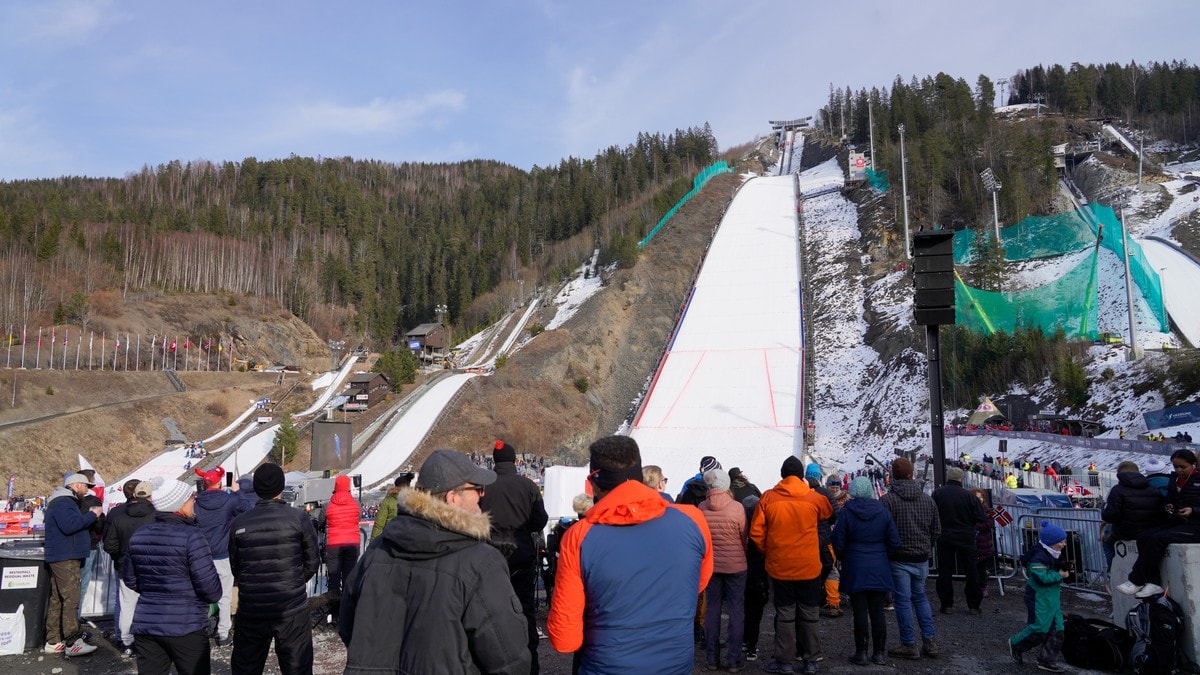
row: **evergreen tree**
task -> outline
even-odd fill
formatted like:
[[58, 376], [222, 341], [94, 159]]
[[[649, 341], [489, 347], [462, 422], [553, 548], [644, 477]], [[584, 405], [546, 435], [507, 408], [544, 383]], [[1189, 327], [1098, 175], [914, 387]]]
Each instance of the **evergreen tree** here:
[[278, 457], [280, 465], [284, 466], [291, 462], [297, 452], [299, 441], [299, 432], [295, 426], [290, 413], [283, 413], [280, 417], [280, 425], [276, 432], [271, 449], [272, 456]]

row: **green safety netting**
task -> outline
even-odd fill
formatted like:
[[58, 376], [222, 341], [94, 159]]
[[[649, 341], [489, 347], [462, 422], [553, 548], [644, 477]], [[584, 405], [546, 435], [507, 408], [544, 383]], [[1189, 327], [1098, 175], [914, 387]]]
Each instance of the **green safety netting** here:
[[638, 248], [643, 248], [674, 214], [704, 186], [712, 177], [724, 173], [731, 173], [732, 170], [725, 161], [719, 161], [703, 169], [695, 178], [693, 182], [693, 189], [683, 196], [658, 222], [638, 244]]
[[[1049, 333], [1061, 326], [1069, 337], [1096, 338], [1097, 259], [1094, 254], [1057, 280], [1042, 287], [1011, 293], [995, 293], [969, 287], [961, 279], [957, 282], [956, 305], [959, 323], [981, 332], [1011, 331], [1018, 325], [1026, 327], [1040, 326]], [[1014, 225], [1001, 229], [1001, 239], [1008, 261], [1050, 257], [1081, 250], [1095, 245], [1098, 232], [1102, 231], [1101, 245], [1122, 258], [1123, 225], [1109, 206], [1088, 205], [1070, 213], [1041, 217], [1029, 217]], [[1130, 275], [1163, 332], [1169, 330], [1159, 276], [1135, 241], [1130, 241]], [[954, 235], [955, 264], [970, 264], [972, 245], [978, 232], [964, 229]]]
[[968, 286], [956, 273], [956, 323], [975, 332], [990, 333], [1001, 331], [1012, 334], [1018, 326], [1026, 328], [1039, 327], [1047, 334], [1052, 334], [1060, 327], [1068, 337], [1095, 339], [1097, 335], [1098, 314], [1096, 286], [1097, 257], [1094, 251], [1071, 270], [1054, 281], [1041, 287], [1015, 292], [992, 292]]
[[867, 167], [866, 172], [867, 180], [871, 187], [880, 192], [886, 192], [890, 185], [887, 171], [880, 171], [876, 172], [874, 169]]

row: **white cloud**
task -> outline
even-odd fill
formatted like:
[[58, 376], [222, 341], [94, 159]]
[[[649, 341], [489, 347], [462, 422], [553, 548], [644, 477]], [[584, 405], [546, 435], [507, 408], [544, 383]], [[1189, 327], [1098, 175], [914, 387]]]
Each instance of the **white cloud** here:
[[330, 102], [304, 103], [288, 112], [277, 128], [276, 138], [292, 138], [320, 134], [364, 135], [373, 134], [395, 136], [420, 128], [442, 128], [453, 114], [463, 111], [466, 107], [466, 96], [462, 91], [442, 90], [411, 98], [401, 99], [374, 99], [365, 105], [353, 106]]
[[70, 0], [61, 2], [42, 3], [14, 11], [10, 16], [9, 35], [22, 42], [32, 43], [51, 48], [73, 47], [87, 43], [110, 19], [107, 11], [111, 3], [106, 0]]

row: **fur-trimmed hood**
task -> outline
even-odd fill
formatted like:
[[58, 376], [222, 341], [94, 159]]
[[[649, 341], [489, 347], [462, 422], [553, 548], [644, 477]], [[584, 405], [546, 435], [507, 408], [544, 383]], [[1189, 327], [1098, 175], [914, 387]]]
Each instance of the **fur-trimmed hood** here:
[[383, 544], [394, 556], [410, 559], [437, 558], [477, 543], [490, 543], [491, 522], [487, 513], [472, 514], [435, 499], [430, 493], [415, 489], [402, 489], [397, 496], [398, 515], [389, 522], [382, 533]]

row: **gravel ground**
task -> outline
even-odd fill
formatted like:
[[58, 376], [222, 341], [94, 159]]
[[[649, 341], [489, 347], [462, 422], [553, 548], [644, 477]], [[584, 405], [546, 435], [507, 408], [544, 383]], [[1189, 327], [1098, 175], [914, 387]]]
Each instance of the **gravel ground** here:
[[[1006, 582], [1006, 594], [1000, 597], [995, 581], [990, 584], [990, 596], [984, 600], [983, 615], [968, 615], [962, 609], [950, 616], [936, 614], [937, 602], [931, 579], [928, 588], [935, 610], [941, 658], [916, 661], [889, 659], [889, 666], [854, 666], [846, 660], [852, 652], [852, 620], [849, 613], [840, 618], [821, 618], [821, 635], [825, 657], [819, 666], [822, 673], [869, 673], [873, 672], [1001, 674], [1022, 671], [1008, 657], [1006, 639], [1021, 628], [1024, 620], [1023, 588], [1019, 578]], [[136, 673], [135, 663], [121, 658], [117, 650], [103, 640], [98, 640], [102, 648], [91, 656], [73, 660], [38, 653], [0, 657], [0, 672], [9, 673], [117, 674]], [[314, 635], [316, 659], [314, 672], [320, 674], [341, 673], [344, 666], [344, 649], [334, 631], [319, 629]], [[1063, 607], [1065, 612], [1108, 619], [1109, 600], [1098, 595], [1063, 591]], [[539, 653], [543, 674], [557, 675], [570, 674], [571, 657], [553, 652], [547, 641], [543, 641]], [[760, 659], [747, 665], [746, 673], [757, 673], [770, 659], [773, 638], [772, 609], [768, 606], [759, 647]], [[213, 673], [229, 673], [230, 646], [212, 650]], [[898, 644], [895, 620], [888, 612], [889, 647]], [[267, 673], [280, 673], [273, 655], [268, 662]], [[703, 665], [703, 649], [698, 649], [695, 671], [700, 672]], [[539, 624], [544, 627], [545, 607], [539, 612]], [[97, 623], [101, 629], [111, 628], [111, 621]], [[1034, 665], [1025, 665], [1023, 671], [1038, 672]], [[1070, 672], [1091, 672], [1066, 666]], [[962, 583], [956, 585], [960, 604]]]

